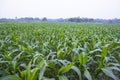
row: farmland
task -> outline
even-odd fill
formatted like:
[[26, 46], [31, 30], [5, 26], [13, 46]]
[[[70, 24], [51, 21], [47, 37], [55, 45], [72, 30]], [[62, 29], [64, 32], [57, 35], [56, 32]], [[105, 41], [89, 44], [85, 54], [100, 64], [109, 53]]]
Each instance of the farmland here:
[[45, 22], [47, 23], [1, 23], [0, 26], [0, 80], [120, 80], [120, 24], [106, 24], [74, 23], [49, 23]]

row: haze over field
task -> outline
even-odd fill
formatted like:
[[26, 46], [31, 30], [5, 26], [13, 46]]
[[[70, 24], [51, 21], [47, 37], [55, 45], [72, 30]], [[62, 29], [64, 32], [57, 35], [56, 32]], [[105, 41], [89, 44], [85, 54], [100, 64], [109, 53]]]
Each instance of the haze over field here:
[[116, 18], [120, 18], [120, 0], [0, 0], [0, 18], [12, 18], [19, 17], [17, 18], [24, 17], [36, 17], [43, 18], [41, 17], [54, 18], [63, 18], [76, 17], [80, 16], [79, 17], [98, 18], [109, 19]]

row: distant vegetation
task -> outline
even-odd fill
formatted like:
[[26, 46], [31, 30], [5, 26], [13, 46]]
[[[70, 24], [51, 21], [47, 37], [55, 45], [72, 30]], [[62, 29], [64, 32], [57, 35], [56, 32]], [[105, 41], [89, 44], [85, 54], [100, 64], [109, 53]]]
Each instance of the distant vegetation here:
[[26, 18], [22, 18], [8, 19], [4, 18], [0, 19], [0, 22], [73, 22], [84, 23], [82, 22], [87, 23], [120, 23], [120, 19], [99, 19], [87, 18], [83, 18], [77, 17], [62, 19], [64, 18], [54, 19], [48, 19], [45, 17], [40, 19], [40, 18], [24, 17]]
[[[99, 24], [71, 23], [54, 23], [42, 22], [40, 23], [1, 23], [0, 26], [0, 80], [120, 80], [120, 24]], [[39, 21], [39, 19], [28, 18], [24, 18], [22, 19], [16, 19], [19, 20], [34, 20]], [[46, 21], [45, 17], [44, 19], [44, 20]], [[93, 21], [92, 18], [91, 21]]]

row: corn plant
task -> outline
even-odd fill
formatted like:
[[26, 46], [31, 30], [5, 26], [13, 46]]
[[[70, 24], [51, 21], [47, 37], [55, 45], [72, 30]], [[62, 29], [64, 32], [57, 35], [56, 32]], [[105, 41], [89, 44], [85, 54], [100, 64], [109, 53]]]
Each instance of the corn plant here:
[[42, 23], [1, 23], [0, 26], [0, 80], [120, 80], [120, 24], [103, 24], [75, 23], [44, 23], [40, 22]]

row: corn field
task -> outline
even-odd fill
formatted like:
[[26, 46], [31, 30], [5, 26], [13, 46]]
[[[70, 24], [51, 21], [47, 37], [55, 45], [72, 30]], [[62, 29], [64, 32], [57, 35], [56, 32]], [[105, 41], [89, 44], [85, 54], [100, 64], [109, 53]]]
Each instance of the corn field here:
[[120, 24], [105, 24], [73, 23], [49, 23], [45, 22], [47, 23], [1, 23], [0, 26], [0, 80], [120, 80]]

